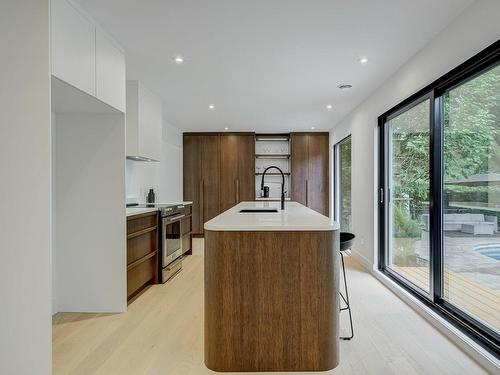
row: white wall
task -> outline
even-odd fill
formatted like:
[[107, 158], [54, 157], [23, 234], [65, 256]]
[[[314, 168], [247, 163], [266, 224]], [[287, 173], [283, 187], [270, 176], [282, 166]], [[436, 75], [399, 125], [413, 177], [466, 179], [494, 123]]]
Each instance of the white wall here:
[[126, 185], [127, 197], [134, 197], [138, 198], [140, 203], [144, 203], [145, 199], [150, 187], [154, 187], [156, 198], [156, 202], [164, 202], [181, 201], [183, 198], [183, 165], [182, 134], [180, 130], [165, 122], [164, 121], [160, 162], [140, 162], [127, 160], [126, 173]]
[[51, 255], [51, 274], [52, 272], [51, 280], [52, 286], [51, 290], [52, 294], [51, 302], [52, 306], [52, 314], [58, 313], [57, 298], [57, 265], [56, 260], [57, 256], [56, 243], [56, 198], [56, 146], [55, 148], [56, 140], [56, 114], [51, 111], [51, 142], [52, 146], [51, 153], [51, 185], [52, 189], [51, 196], [51, 247], [50, 251]]
[[3, 199], [0, 217], [0, 374], [34, 374], [47, 375], [51, 373], [51, 367], [50, 214], [50, 160], [51, 156], [50, 121], [49, 40], [49, 14], [48, 1], [32, 0], [8, 0], [0, 2], [0, 40], [1, 58], [0, 81], [2, 85], [0, 92], [0, 138], [2, 142], [0, 149], [0, 195]]
[[98, 312], [126, 312], [126, 257], [125, 190], [124, 186], [125, 178], [125, 123], [124, 114], [63, 114], [57, 113], [55, 123], [56, 152], [55, 175], [55, 207], [57, 267], [56, 279], [57, 283], [57, 311]]
[[376, 214], [377, 163], [377, 120], [378, 116], [480, 51], [500, 38], [500, 0], [478, 0], [469, 7], [424, 48], [414, 56], [364, 102], [332, 129], [330, 136], [332, 145], [339, 141], [347, 135], [352, 133], [352, 204], [353, 230], [358, 239], [353, 249], [354, 255], [367, 266], [373, 266], [376, 259], [378, 232]]

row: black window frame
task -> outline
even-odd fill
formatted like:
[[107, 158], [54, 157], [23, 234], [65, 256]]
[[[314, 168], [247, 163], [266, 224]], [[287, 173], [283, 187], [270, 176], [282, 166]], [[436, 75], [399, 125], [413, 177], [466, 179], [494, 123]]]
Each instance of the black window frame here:
[[[340, 223], [340, 217], [342, 206], [341, 175], [341, 166], [339, 154], [341, 145], [348, 141], [351, 141], [351, 167], [352, 169], [352, 134], [349, 134], [336, 143], [333, 147], [333, 174], [334, 178], [333, 185], [333, 203], [334, 201], [333, 214], [334, 220]], [[352, 183], [352, 171], [351, 173], [351, 185]], [[351, 203], [352, 201], [352, 194], [351, 196]], [[352, 211], [352, 204], [351, 209]]]
[[[379, 168], [378, 185], [379, 189], [378, 210], [379, 239], [378, 258], [378, 270], [383, 273], [466, 334], [495, 356], [500, 359], [500, 335], [491, 329], [442, 298], [443, 294], [442, 276], [443, 268], [442, 214], [443, 182], [442, 172], [443, 154], [443, 95], [449, 90], [481, 74], [485, 71], [500, 63], [500, 40], [497, 41], [471, 58], [401, 102], [378, 117], [379, 139]], [[386, 123], [393, 117], [430, 98], [430, 194], [429, 198], [430, 236], [430, 296], [424, 293], [405, 279], [390, 270], [386, 266], [387, 206], [386, 202], [388, 195], [386, 189], [387, 174], [386, 163]]]

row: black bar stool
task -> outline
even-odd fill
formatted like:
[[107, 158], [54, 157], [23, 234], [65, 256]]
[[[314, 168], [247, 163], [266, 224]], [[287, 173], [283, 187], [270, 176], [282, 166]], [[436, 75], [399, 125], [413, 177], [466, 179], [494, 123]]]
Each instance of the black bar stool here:
[[344, 261], [344, 252], [348, 250], [352, 247], [354, 241], [355, 235], [351, 233], [345, 232], [340, 232], [340, 250], [342, 267], [344, 284], [345, 292], [345, 297], [340, 290], [339, 292], [340, 296], [345, 303], [346, 307], [340, 307], [340, 312], [347, 310], [349, 314], [350, 328], [350, 336], [339, 337], [343, 340], [350, 340], [354, 337], [352, 317], [348, 291]]

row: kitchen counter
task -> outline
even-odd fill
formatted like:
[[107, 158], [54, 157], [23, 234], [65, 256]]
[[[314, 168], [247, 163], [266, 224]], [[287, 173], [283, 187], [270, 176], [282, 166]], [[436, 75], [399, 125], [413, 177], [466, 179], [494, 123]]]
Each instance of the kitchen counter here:
[[[160, 210], [159, 209], [158, 207], [137, 207], [133, 206], [131, 207], [127, 207], [126, 210], [126, 215], [127, 217], [141, 214], [156, 211]], [[173, 206], [178, 205], [186, 205], [184, 206], [192, 205], [192, 201], [179, 201], [177, 202], [155, 202], [155, 205]], [[140, 204], [142, 205], [146, 205], [145, 202], [144, 204]]]
[[[267, 201], [254, 201], [252, 202], [242, 202], [212, 219], [204, 224], [204, 230], [221, 231], [331, 231], [339, 229], [339, 225], [336, 221], [321, 214], [296, 202], [290, 201], [285, 202], [285, 210], [280, 210], [280, 206], [281, 202]], [[251, 208], [278, 208], [278, 213], [240, 213], [240, 209], [247, 209]]]
[[126, 210], [126, 215], [127, 217], [141, 214], [152, 212], [154, 211], [158, 211], [158, 208], [153, 207], [149, 208], [133, 207], [127, 207]]
[[[205, 364], [209, 369], [220, 372], [328, 371], [339, 364], [339, 310], [338, 287], [340, 255], [339, 242], [339, 225], [334, 221], [296, 202], [286, 202], [284, 211], [279, 210], [280, 202], [241, 202], [205, 224], [205, 279], [205, 330]], [[277, 213], [239, 213], [242, 208], [279, 208]]]
[[160, 205], [187, 205], [192, 205], [193, 202], [191, 201], [173, 201], [169, 202], [155, 202], [155, 204]]

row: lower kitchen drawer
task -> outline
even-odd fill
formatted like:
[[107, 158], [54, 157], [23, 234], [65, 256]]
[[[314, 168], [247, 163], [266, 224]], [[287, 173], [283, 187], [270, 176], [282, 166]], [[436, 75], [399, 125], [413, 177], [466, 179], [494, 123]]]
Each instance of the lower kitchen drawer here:
[[188, 252], [192, 250], [192, 247], [191, 234], [187, 234], [182, 237], [182, 241], [183, 253], [184, 253]]
[[129, 300], [135, 296], [148, 285], [154, 283], [156, 277], [158, 264], [157, 256], [155, 255], [127, 271], [127, 299]]

